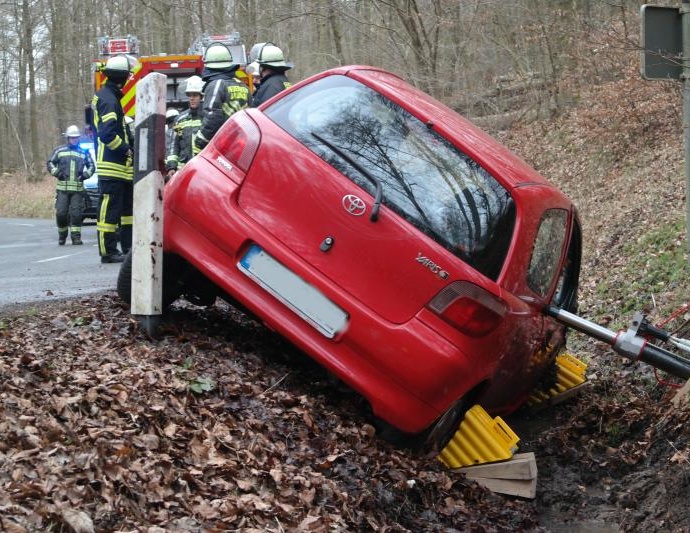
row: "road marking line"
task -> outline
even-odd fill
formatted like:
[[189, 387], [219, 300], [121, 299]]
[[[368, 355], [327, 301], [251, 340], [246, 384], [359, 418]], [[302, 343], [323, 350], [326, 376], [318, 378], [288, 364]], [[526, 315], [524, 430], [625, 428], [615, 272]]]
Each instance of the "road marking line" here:
[[79, 255], [87, 252], [87, 250], [77, 252], [70, 254], [59, 256], [54, 257], [41, 260], [35, 261], [35, 263], [42, 263], [49, 262]]

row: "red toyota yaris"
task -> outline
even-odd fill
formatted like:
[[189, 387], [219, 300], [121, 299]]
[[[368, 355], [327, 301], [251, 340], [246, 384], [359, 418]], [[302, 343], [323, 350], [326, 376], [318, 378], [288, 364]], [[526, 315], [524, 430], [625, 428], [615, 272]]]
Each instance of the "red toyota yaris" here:
[[212, 301], [218, 295], [240, 304], [365, 397], [378, 418], [402, 434], [419, 436], [422, 442], [440, 447], [452, 436], [466, 408], [477, 402], [494, 415], [517, 409], [540, 379], [550, 375], [555, 356], [564, 343], [565, 328], [541, 311], [549, 303], [568, 310], [575, 307], [582, 243], [576, 209], [566, 196], [499, 143], [448, 108], [391, 73], [367, 66], [348, 66], [318, 74], [288, 89], [256, 109], [241, 111], [231, 117], [204, 150], [166, 185], [164, 206], [165, 302], [183, 295], [194, 301]]

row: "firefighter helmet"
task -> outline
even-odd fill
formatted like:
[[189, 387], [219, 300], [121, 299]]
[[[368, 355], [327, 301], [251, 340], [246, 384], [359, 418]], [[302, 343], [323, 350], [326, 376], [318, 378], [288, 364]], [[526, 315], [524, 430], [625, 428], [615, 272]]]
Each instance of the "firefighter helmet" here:
[[66, 138], [76, 138], [81, 137], [81, 133], [79, 128], [75, 125], [70, 125], [66, 130], [64, 134]]
[[130, 60], [123, 54], [119, 54], [108, 58], [103, 70], [106, 77], [116, 80], [126, 80], [131, 70]]
[[250, 62], [255, 62], [258, 58], [261, 50], [265, 45], [269, 44], [273, 44], [274, 43], [260, 42], [262, 43], [258, 43], [254, 44], [250, 50], [249, 54]]
[[189, 95], [190, 93], [194, 93], [203, 94], [203, 90], [204, 84], [203, 80], [198, 76], [194, 75], [187, 79], [186, 83], [185, 94]]
[[257, 57], [256, 60], [261, 67], [276, 68], [281, 70], [285, 69], [286, 70], [292, 68], [291, 64], [286, 63], [282, 50], [271, 43], [266, 43], [261, 48]]
[[175, 108], [168, 108], [166, 112], [166, 120], [174, 118], [179, 115], [179, 111]]
[[234, 66], [232, 54], [227, 46], [219, 42], [214, 42], [206, 50], [203, 57], [203, 61], [206, 67], [212, 69], [222, 69]]

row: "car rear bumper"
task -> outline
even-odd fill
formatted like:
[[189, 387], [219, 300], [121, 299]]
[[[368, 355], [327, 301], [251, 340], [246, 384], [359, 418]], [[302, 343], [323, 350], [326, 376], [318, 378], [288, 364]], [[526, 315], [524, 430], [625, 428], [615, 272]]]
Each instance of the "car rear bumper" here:
[[[416, 317], [404, 324], [393, 324], [382, 319], [313, 269], [298, 264], [299, 260], [283, 250], [239, 211], [228, 218], [233, 223], [225, 228], [222, 242], [201, 233], [170, 209], [166, 209], [164, 248], [183, 257], [217, 285], [260, 318], [265, 324], [307, 353], [368, 400], [376, 415], [405, 432], [418, 433], [433, 423], [440, 414], [474, 386], [486, 378], [480, 365], [474, 364], [455, 346]], [[343, 331], [329, 339], [240, 270], [238, 265], [245, 251], [255, 242], [268, 249], [286, 266], [294, 270], [303, 269], [300, 274], [348, 313], [348, 323]]]

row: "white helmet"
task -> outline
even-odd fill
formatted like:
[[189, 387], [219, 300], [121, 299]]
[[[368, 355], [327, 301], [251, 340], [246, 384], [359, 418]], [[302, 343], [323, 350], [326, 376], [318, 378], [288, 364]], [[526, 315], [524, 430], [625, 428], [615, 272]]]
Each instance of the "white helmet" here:
[[203, 61], [206, 67], [213, 69], [222, 69], [234, 66], [232, 54], [228, 47], [222, 43], [216, 42], [210, 45], [206, 50], [203, 57]]
[[119, 54], [108, 58], [103, 70], [106, 77], [116, 79], [127, 79], [131, 70], [131, 66], [129, 58], [123, 54]]
[[179, 115], [179, 111], [175, 108], [168, 108], [166, 112], [166, 120], [171, 119]]
[[190, 93], [194, 93], [203, 94], [204, 83], [201, 77], [194, 75], [187, 79], [186, 82], [185, 94], [189, 95]]
[[263, 47], [268, 44], [272, 44], [273, 43], [262, 42], [261, 43], [257, 43], [250, 48], [249, 56], [250, 62], [254, 62], [257, 61], [260, 52]]
[[261, 48], [256, 59], [260, 66], [270, 68], [287, 69], [292, 68], [292, 65], [286, 63], [282, 50], [271, 43], [266, 43]]
[[260, 74], [260, 67], [258, 62], [254, 61], [250, 63], [245, 67], [245, 69], [246, 73], [252, 76], [259, 76]]
[[81, 137], [81, 133], [79, 128], [75, 125], [70, 125], [66, 130], [64, 134], [65, 137], [70, 138], [76, 138]]

